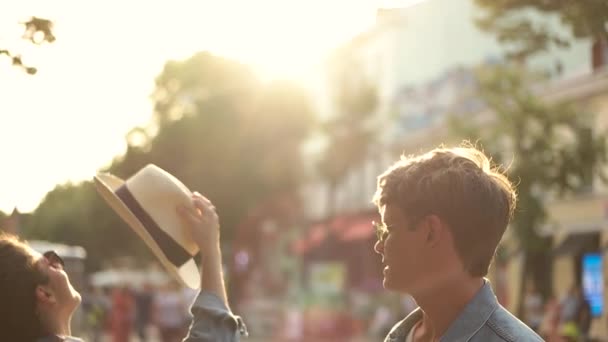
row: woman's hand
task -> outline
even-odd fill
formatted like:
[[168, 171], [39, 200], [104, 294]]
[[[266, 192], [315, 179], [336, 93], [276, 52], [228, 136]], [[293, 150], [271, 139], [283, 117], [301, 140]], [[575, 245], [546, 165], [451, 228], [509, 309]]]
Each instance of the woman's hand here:
[[219, 228], [219, 219], [215, 207], [208, 199], [197, 192], [192, 195], [192, 202], [195, 209], [189, 208], [184, 206], [180, 206], [176, 209], [188, 228], [188, 232], [194, 242], [198, 245], [203, 256], [210, 253], [219, 251], [219, 239], [220, 235]]

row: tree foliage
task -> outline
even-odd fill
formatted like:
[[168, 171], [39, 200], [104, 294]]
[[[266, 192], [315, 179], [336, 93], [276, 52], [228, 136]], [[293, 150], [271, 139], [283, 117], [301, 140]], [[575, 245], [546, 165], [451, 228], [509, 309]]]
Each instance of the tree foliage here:
[[484, 15], [477, 20], [479, 27], [496, 35], [501, 43], [511, 44], [512, 49], [508, 55], [519, 58], [523, 58], [541, 51], [545, 51], [553, 45], [563, 47], [569, 45], [569, 38], [550, 28], [544, 21], [534, 20], [530, 13], [538, 13], [557, 16], [570, 30], [571, 35], [573, 38], [608, 39], [608, 3], [604, 0], [588, 0], [582, 1], [560, 0], [474, 0], [485, 11]]
[[320, 174], [329, 183], [329, 190], [330, 204], [329, 215], [333, 215], [336, 203], [335, 194], [336, 187], [350, 170], [367, 159], [369, 150], [375, 139], [375, 128], [373, 121], [378, 102], [378, 96], [376, 87], [362, 71], [361, 67], [353, 57], [348, 48], [348, 46], [334, 53], [329, 64], [329, 78], [331, 101], [333, 108], [333, 116], [323, 123], [322, 130], [327, 140], [327, 147], [318, 165]]
[[[51, 43], [55, 41], [55, 37], [53, 33], [53, 22], [47, 19], [32, 17], [23, 23], [24, 27], [24, 31], [22, 38], [34, 44], [39, 45], [46, 42]], [[38, 71], [35, 67], [29, 66], [24, 64], [21, 55], [12, 51], [7, 48], [0, 48], [0, 56], [3, 55], [11, 59], [11, 63], [15, 66], [22, 68], [29, 74], [34, 74]]]
[[586, 112], [574, 103], [564, 102], [550, 103], [542, 99], [534, 85], [542, 84], [542, 78], [519, 67], [506, 65], [479, 68], [478, 72], [479, 96], [485, 104], [490, 117], [478, 124], [467, 115], [454, 119], [453, 126], [457, 134], [479, 142], [495, 161], [508, 166], [508, 177], [517, 185], [518, 205], [512, 224], [518, 243], [526, 254], [527, 270], [536, 277], [538, 288], [548, 293], [550, 289], [547, 277], [550, 266], [547, 252], [551, 245], [549, 240], [539, 234], [539, 230], [546, 222], [546, 204], [548, 199], [576, 194], [590, 190], [594, 179], [607, 179], [602, 167], [608, 162], [606, 133], [593, 130], [593, 113]]
[[24, 225], [23, 233], [29, 239], [39, 239], [82, 246], [87, 250], [87, 264], [92, 270], [101, 267], [102, 263], [124, 255], [128, 253], [141, 256], [146, 255], [143, 245], [133, 240], [133, 235], [97, 194], [91, 181], [78, 184], [69, 184], [59, 185], [49, 192]]
[[[148, 163], [153, 163], [175, 175], [191, 189], [203, 193], [213, 201], [221, 217], [223, 241], [230, 243], [236, 226], [261, 202], [277, 194], [294, 193], [303, 179], [300, 146], [314, 124], [314, 116], [307, 94], [300, 88], [288, 82], [260, 83], [248, 68], [238, 63], [206, 53], [199, 53], [184, 61], [169, 61], [156, 80], [156, 88], [153, 97], [155, 111], [149, 127], [136, 128], [128, 136], [128, 147], [125, 154], [116, 158], [106, 170], [124, 179], [132, 175]], [[90, 181], [77, 185], [61, 186], [50, 192], [34, 213], [36, 219], [28, 230], [28, 235], [86, 245], [93, 260], [98, 261], [106, 257], [135, 254], [145, 258], [143, 245], [109, 208], [95, 192]]]

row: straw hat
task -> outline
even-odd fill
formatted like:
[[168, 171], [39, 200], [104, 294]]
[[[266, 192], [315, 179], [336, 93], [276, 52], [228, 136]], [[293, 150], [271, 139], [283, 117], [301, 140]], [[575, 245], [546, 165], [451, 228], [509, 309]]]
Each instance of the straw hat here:
[[198, 253], [199, 249], [195, 242], [191, 240], [182, 221], [176, 211], [178, 205], [193, 207], [190, 190], [172, 175], [153, 164], [149, 164], [125, 181], [110, 174], [103, 173], [93, 177], [98, 192], [116, 213], [133, 229], [152, 251], [169, 273], [184, 285], [194, 289], [200, 287], [200, 277], [199, 270], [193, 257]]

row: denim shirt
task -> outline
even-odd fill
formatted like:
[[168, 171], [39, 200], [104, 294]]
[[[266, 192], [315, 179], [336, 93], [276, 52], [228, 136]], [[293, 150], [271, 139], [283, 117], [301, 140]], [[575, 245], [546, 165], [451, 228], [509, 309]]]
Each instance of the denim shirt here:
[[[462, 311], [440, 339], [440, 342], [487, 342], [544, 341], [537, 334], [498, 303], [489, 283], [486, 279], [484, 285]], [[423, 314], [422, 309], [418, 308], [397, 324], [391, 329], [384, 342], [404, 342], [409, 332], [416, 323], [422, 319]]]
[[220, 298], [210, 292], [201, 291], [192, 306], [191, 311], [193, 318], [188, 335], [182, 342], [239, 342], [241, 336], [248, 336], [247, 328], [241, 318], [232, 314]]

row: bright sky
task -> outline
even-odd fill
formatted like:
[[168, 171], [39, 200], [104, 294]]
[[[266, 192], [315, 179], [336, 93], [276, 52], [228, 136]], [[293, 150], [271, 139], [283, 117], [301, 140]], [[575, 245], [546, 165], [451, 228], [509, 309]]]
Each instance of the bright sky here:
[[[151, 115], [151, 103], [149, 99], [155, 79], [167, 59], [185, 58], [197, 51], [206, 50], [251, 64], [266, 78], [288, 77], [302, 80], [322, 57], [332, 48], [372, 25], [377, 7], [399, 7], [420, 1], [328, 0], [157, 0], [153, 1], [133, 0], [52, 0], [20, 0], [3, 6], [0, 15], [0, 47], [10, 46], [23, 53], [25, 62], [39, 68], [38, 75], [30, 76], [18, 69], [10, 67], [6, 58], [0, 59], [0, 211], [9, 212], [16, 206], [22, 212], [32, 211], [47, 192], [57, 184], [91, 179], [95, 172], [126, 150], [125, 135], [133, 127], [147, 123]], [[16, 23], [32, 15], [53, 19], [55, 23], [56, 43], [34, 48], [18, 40], [23, 28]]]

